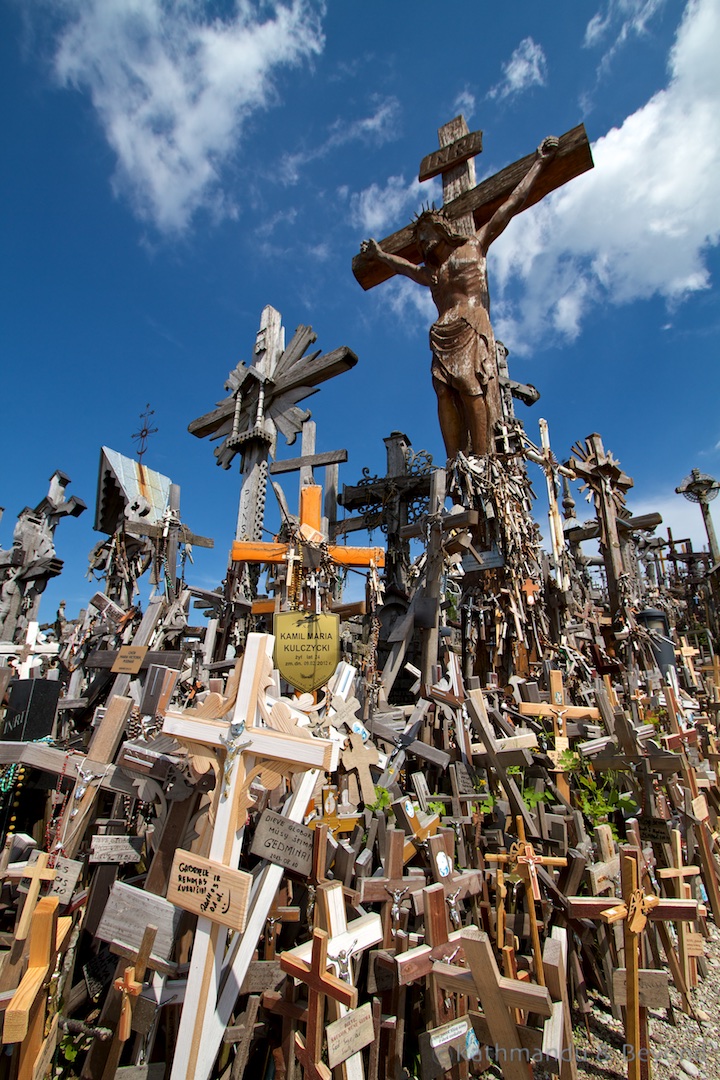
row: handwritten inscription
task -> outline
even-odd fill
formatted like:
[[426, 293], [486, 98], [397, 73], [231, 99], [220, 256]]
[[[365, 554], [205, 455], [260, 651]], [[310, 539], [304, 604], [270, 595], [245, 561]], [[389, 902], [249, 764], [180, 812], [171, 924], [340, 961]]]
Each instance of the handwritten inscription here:
[[106, 863], [129, 864], [138, 862], [142, 851], [143, 841], [141, 837], [119, 836], [96, 836], [91, 837], [91, 852], [89, 858], [89, 863]]
[[244, 930], [247, 914], [252, 876], [242, 871], [236, 870], [180, 849], [175, 853], [167, 895], [169, 901], [181, 908], [238, 931]]
[[[49, 883], [47, 895], [57, 896], [62, 904], [68, 904], [72, 899], [76, 885], [83, 867], [82, 862], [58, 856], [55, 861], [54, 866], [56, 873], [55, 879]], [[28, 861], [29, 865], [36, 863], [40, 853], [36, 850], [31, 852]], [[28, 892], [27, 879], [22, 879], [18, 887], [19, 892]]]
[[304, 825], [290, 821], [281, 815], [271, 810], [265, 810], [261, 816], [251, 846], [251, 853], [303, 876], [310, 875], [312, 868], [313, 846], [313, 832]]
[[362, 1006], [349, 1012], [338, 1020], [328, 1025], [326, 1031], [328, 1050], [328, 1062], [331, 1070], [358, 1052], [373, 1041], [375, 1037], [372, 1016], [372, 1008], [369, 1002]]

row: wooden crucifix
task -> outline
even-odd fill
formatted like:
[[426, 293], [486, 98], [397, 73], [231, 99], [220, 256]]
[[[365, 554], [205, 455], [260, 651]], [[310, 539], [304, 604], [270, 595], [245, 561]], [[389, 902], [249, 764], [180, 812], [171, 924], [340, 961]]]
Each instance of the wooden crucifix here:
[[385, 477], [366, 478], [351, 486], [344, 485], [338, 499], [341, 506], [357, 515], [338, 522], [334, 529], [334, 536], [377, 526], [386, 534], [388, 543], [386, 578], [387, 587], [407, 592], [408, 584], [407, 570], [410, 565], [410, 540], [401, 536], [401, 529], [418, 516], [418, 510], [425, 508], [429, 497], [432, 465], [432, 458], [424, 450], [414, 454], [408, 437], [399, 431], [394, 431], [384, 441], [387, 451], [387, 469]]
[[532, 944], [535, 961], [535, 975], [539, 984], [544, 985], [544, 977], [538, 924], [535, 904], [541, 900], [541, 896], [537, 871], [538, 866], [547, 867], [567, 866], [567, 858], [545, 856], [535, 851], [532, 845], [527, 842], [523, 820], [518, 816], [516, 820], [518, 840], [507, 855], [486, 855], [486, 862], [510, 863], [523, 879], [530, 922]]
[[385, 948], [391, 948], [402, 923], [402, 904], [409, 895], [423, 889], [426, 884], [425, 876], [421, 871], [419, 874], [403, 876], [403, 855], [405, 843], [405, 835], [402, 830], [390, 828], [387, 832], [387, 845], [383, 876], [378, 876], [362, 878], [360, 882], [360, 902], [378, 903], [382, 905], [383, 935], [383, 944]]
[[66, 943], [72, 926], [72, 917], [58, 918], [59, 901], [57, 897], [45, 897], [40, 900], [35, 908], [30, 936], [29, 965], [5, 1012], [2, 1036], [2, 1043], [20, 1043], [17, 1076], [22, 1077], [35, 1077], [34, 1067], [43, 1046], [48, 985], [54, 969], [57, 954]]
[[304, 1069], [306, 1080], [332, 1080], [331, 1070], [321, 1061], [324, 1024], [325, 998], [330, 997], [351, 1010], [357, 1006], [358, 990], [329, 971], [328, 951], [329, 933], [317, 927], [313, 932], [311, 959], [309, 963], [294, 956], [294, 950], [281, 954], [280, 961], [282, 970], [306, 984], [308, 991], [308, 1013], [305, 1039], [299, 1033], [295, 1032], [295, 1052]]
[[[316, 924], [330, 935], [328, 943], [328, 960], [336, 975], [351, 985], [355, 985], [353, 958], [360, 955], [368, 948], [382, 941], [382, 928], [380, 916], [376, 914], [362, 916], [348, 923], [346, 915], [344, 889], [339, 881], [324, 883], [317, 890]], [[361, 1054], [354, 1053], [341, 1063], [341, 1080], [363, 1080], [364, 1072]], [[348, 1014], [348, 1007], [332, 998], [329, 1003], [329, 1013], [334, 1021]], [[296, 957], [308, 961], [311, 943], [307, 943], [293, 951]]]
[[366, 241], [353, 261], [353, 273], [365, 290], [399, 273], [429, 288], [439, 313], [430, 333], [433, 362], [431, 371], [438, 400], [439, 421], [449, 459], [466, 450], [481, 456], [494, 453], [494, 427], [503, 416], [495, 342], [490, 320], [486, 260], [489, 247], [517, 213], [593, 165], [588, 142], [582, 125], [558, 139], [545, 139], [535, 154], [521, 160], [478, 186], [474, 184], [474, 168], [468, 163], [481, 149], [481, 132], [469, 133], [465, 120], [460, 116], [439, 130], [441, 149], [421, 162], [420, 181], [439, 175], [443, 177], [444, 201], [442, 212], [424, 210], [412, 225], [378, 243], [374, 240]]
[[[291, 586], [295, 562], [302, 564], [301, 546], [305, 544], [325, 550], [326, 540], [321, 531], [322, 517], [322, 488], [315, 484], [303, 486], [300, 493], [300, 508], [297, 542], [270, 542], [237, 540], [232, 544], [231, 558], [233, 562], [265, 564], [288, 564], [287, 586]], [[381, 568], [385, 565], [385, 550], [380, 547], [361, 548], [335, 544], [326, 544], [327, 556], [333, 563], [345, 567], [368, 567], [372, 565]]]
[[623, 472], [613, 455], [605, 450], [601, 436], [593, 432], [585, 440], [584, 445], [578, 443], [573, 447], [574, 455], [568, 463], [577, 476], [593, 494], [600, 533], [600, 546], [605, 565], [610, 613], [613, 618], [620, 609], [624, 598], [621, 591], [624, 569], [617, 522], [618, 512], [624, 508], [625, 501], [624, 492], [634, 485], [632, 479]]
[[[291, 762], [301, 770], [328, 764], [325, 756], [330, 747], [321, 740], [300, 738], [254, 726], [259, 718], [259, 699], [265, 694], [271, 663], [273, 640], [269, 635], [250, 634], [248, 638], [233, 716], [231, 722], [194, 719], [166, 715], [163, 732], [226, 751], [219, 787], [209, 857], [230, 867], [237, 867], [242, 844], [245, 813], [238, 814], [246, 788], [246, 772], [251, 773], [252, 765], [244, 763], [244, 752], [255, 757]], [[185, 1003], [181, 1019], [172, 1074], [173, 1080], [201, 1074], [198, 1065], [205, 1030], [210, 1018], [215, 1015], [221, 978], [225, 973], [222, 962], [227, 938], [227, 929], [201, 915], [198, 920]], [[258, 932], [262, 929], [276, 891], [277, 884], [267, 902]]]
[[461, 937], [462, 945], [470, 971], [464, 971], [445, 963], [436, 963], [433, 970], [433, 978], [438, 989], [478, 998], [483, 1014], [469, 1013], [481, 1043], [495, 1047], [504, 1080], [531, 1080], [530, 1054], [540, 1046], [529, 1041], [540, 1034], [517, 1024], [515, 1020], [515, 1010], [520, 1009], [550, 1020], [556, 1008], [546, 987], [511, 979], [500, 974], [489, 937], [474, 927], [464, 928]]
[[567, 915], [571, 919], [599, 919], [608, 924], [622, 922], [625, 947], [626, 1040], [632, 1050], [628, 1058], [628, 1080], [640, 1080], [643, 1068], [648, 1063], [647, 1020], [641, 996], [643, 973], [640, 968], [640, 954], [641, 938], [648, 920], [694, 921], [698, 915], [698, 901], [682, 899], [662, 899], [646, 892], [639, 885], [638, 863], [639, 855], [636, 849], [628, 847], [621, 849], [621, 868], [622, 900], [608, 908], [606, 898], [568, 897]]

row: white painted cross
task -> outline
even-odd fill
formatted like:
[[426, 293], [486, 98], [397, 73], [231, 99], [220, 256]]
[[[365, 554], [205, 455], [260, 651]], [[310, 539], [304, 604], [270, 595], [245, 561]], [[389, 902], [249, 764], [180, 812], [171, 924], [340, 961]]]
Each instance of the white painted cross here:
[[[244, 804], [248, 777], [258, 759], [267, 759], [280, 773], [309, 770], [290, 804], [303, 792], [305, 804], [299, 812], [304, 813], [314, 786], [315, 768], [333, 769], [337, 767], [338, 750], [335, 744], [315, 738], [304, 738], [260, 727], [260, 700], [264, 698], [269, 677], [274, 640], [270, 635], [252, 634], [248, 637], [232, 719], [212, 720], [167, 713], [163, 726], [164, 733], [225, 752], [225, 762], [215, 807], [215, 818], [209, 858], [232, 868], [238, 867], [245, 821]], [[197, 926], [185, 999], [176, 1045], [171, 1080], [179, 1080], [209, 1076], [220, 1041], [212, 1051], [213, 1039], [207, 1037], [216, 1015], [222, 981], [227, 977], [233, 951], [225, 957], [228, 929], [200, 917]], [[257, 913], [253, 901], [258, 890], [256, 885], [245, 933], [234, 937], [233, 945], [251, 938], [253, 951], [277, 888], [277, 882], [267, 902], [267, 910]], [[260, 913], [262, 920], [257, 936], [253, 937]], [[310, 776], [313, 786], [306, 783]]]
[[27, 679], [31, 677], [31, 670], [40, 665], [42, 657], [48, 657], [57, 655], [60, 648], [59, 643], [46, 643], [38, 639], [45, 636], [39, 633], [39, 622], [33, 621], [29, 623], [24, 645], [20, 645], [10, 642], [0, 642], [0, 656], [9, 657], [15, 657], [20, 661], [17, 671], [19, 679]]

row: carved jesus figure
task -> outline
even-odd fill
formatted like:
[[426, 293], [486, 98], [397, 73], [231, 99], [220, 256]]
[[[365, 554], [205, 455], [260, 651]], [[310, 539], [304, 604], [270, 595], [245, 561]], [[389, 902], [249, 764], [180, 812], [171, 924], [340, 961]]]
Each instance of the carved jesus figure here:
[[501, 415], [501, 403], [487, 280], [487, 253], [490, 246], [524, 205], [540, 173], [558, 152], [558, 138], [547, 137], [536, 151], [536, 158], [528, 172], [490, 219], [473, 235], [463, 235], [453, 231], [452, 223], [442, 212], [427, 210], [419, 215], [414, 225], [414, 239], [422, 254], [422, 263], [417, 265], [400, 256], [384, 251], [374, 238], [364, 241], [360, 252], [377, 259], [412, 280], [429, 288], [438, 311], [438, 318], [429, 331], [432, 356], [431, 374], [438, 401], [439, 422], [448, 457], [453, 458], [461, 451], [484, 457], [491, 451], [494, 425]]

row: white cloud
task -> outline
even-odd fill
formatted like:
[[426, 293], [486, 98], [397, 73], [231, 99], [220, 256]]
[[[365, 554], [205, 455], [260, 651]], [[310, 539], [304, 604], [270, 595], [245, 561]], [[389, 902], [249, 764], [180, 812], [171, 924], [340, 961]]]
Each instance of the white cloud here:
[[530, 36], [522, 40], [509, 59], [503, 66], [503, 79], [495, 86], [488, 91], [488, 98], [501, 100], [510, 96], [514, 96], [536, 85], [546, 85], [547, 63], [543, 49]]
[[396, 98], [390, 97], [377, 102], [374, 111], [367, 116], [349, 122], [344, 118], [335, 122], [328, 137], [316, 147], [295, 153], [284, 155], [280, 167], [280, 177], [283, 183], [294, 184], [298, 182], [301, 168], [314, 161], [325, 157], [332, 151], [343, 145], [358, 141], [380, 145], [392, 139], [397, 132], [400, 109], [399, 103]]
[[[720, 238], [720, 213], [715, 180], [720, 169], [720, 85], [716, 76], [717, 52], [720, 41], [720, 10], [715, 0], [689, 0], [669, 60], [669, 84], [622, 124], [599, 139], [592, 148], [596, 167], [521, 215], [493, 247], [490, 275], [499, 301], [494, 312], [499, 336], [517, 353], [550, 336], [574, 339], [591, 304], [620, 304], [660, 294], [671, 307], [710, 284], [704, 252]], [[521, 305], [516, 301], [516, 286], [523, 290]]]
[[[634, 517], [656, 512], [661, 514], [664, 523], [656, 528], [654, 535], [666, 537], [668, 527], [672, 532], [674, 541], [691, 539], [694, 551], [708, 550], [708, 542], [701, 511], [699, 506], [685, 499], [682, 495], [670, 494], [665, 490], [653, 496], [646, 496], [641, 499], [632, 498], [632, 492], [628, 497], [628, 508]], [[718, 518], [718, 511], [711, 504], [711, 513], [714, 523]], [[683, 476], [678, 476], [677, 483], [681, 482]]]
[[611, 34], [614, 39], [602, 58], [600, 68], [607, 68], [617, 52], [633, 35], [640, 36], [647, 33], [648, 24], [665, 4], [667, 0], [607, 0], [603, 11], [596, 13], [589, 22], [586, 28], [584, 46], [590, 48], [601, 45]]
[[220, 217], [232, 212], [221, 184], [221, 168], [237, 150], [245, 121], [258, 110], [268, 108], [276, 99], [273, 78], [279, 67], [302, 63], [323, 50], [324, 42], [321, 25], [324, 0], [293, 0], [264, 4], [265, 18], [249, 0], [235, 0], [227, 17], [208, 19], [197, 0], [62, 0], [63, 25], [58, 38], [54, 69], [61, 84], [89, 92], [109, 144], [117, 155], [115, 192], [129, 198], [137, 214], [165, 233], [184, 231], [197, 209], [207, 208]]
[[384, 187], [374, 183], [362, 191], [350, 195], [350, 210], [352, 224], [359, 228], [365, 236], [377, 236], [391, 229], [400, 227], [398, 223], [409, 217], [417, 208], [423, 198], [428, 198], [428, 187], [419, 183], [415, 178], [407, 184], [403, 175], [389, 177]]
[[476, 96], [466, 87], [458, 94], [453, 104], [453, 109], [455, 113], [464, 115], [466, 119], [471, 118], [475, 112], [476, 106]]
[[[417, 331], [432, 324], [437, 317], [437, 311], [428, 290], [405, 278], [396, 277], [386, 283], [384, 288], [385, 300], [393, 314], [410, 330]], [[428, 356], [430, 355], [428, 341]]]

